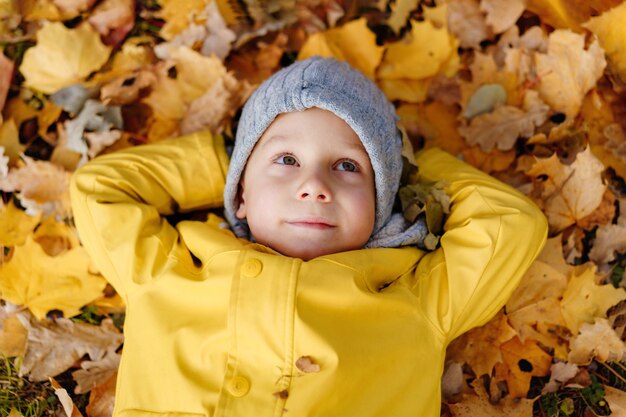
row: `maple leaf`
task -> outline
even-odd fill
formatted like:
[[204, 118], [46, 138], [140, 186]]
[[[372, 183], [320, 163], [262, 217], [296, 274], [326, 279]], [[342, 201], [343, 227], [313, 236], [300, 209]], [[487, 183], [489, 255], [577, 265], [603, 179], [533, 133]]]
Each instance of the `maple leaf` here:
[[379, 65], [383, 56], [384, 48], [376, 45], [376, 39], [375, 34], [368, 29], [366, 18], [361, 18], [345, 24], [343, 26], [316, 33], [310, 36], [300, 50], [298, 54], [298, 59], [301, 60], [317, 55], [324, 57], [333, 57], [342, 61], [346, 61], [359, 70], [368, 77], [374, 79], [376, 69]]
[[23, 245], [15, 248], [12, 259], [0, 266], [0, 291], [2, 298], [16, 304], [27, 306], [37, 318], [43, 318], [50, 310], [61, 310], [67, 318], [79, 314], [81, 307], [100, 296], [106, 284], [104, 278], [89, 273], [90, 260], [83, 247], [76, 247], [56, 257], [50, 257], [30, 236]]
[[504, 32], [514, 25], [522, 14], [525, 8], [525, 0], [481, 0], [480, 8], [486, 15], [486, 23], [492, 28], [494, 33], [497, 34]]
[[525, 174], [536, 178], [541, 177], [541, 193], [545, 213], [553, 230], [559, 231], [575, 223], [579, 220], [590, 214], [599, 206], [602, 201], [606, 186], [603, 182], [600, 174], [605, 168], [588, 148], [578, 153], [574, 162], [569, 165], [561, 163], [556, 154], [544, 159], [537, 159], [534, 165]]
[[598, 79], [602, 76], [606, 63], [604, 53], [596, 38], [586, 50], [584, 36], [567, 30], [556, 30], [549, 35], [547, 54], [535, 53], [536, 72], [540, 78], [538, 89], [542, 97], [554, 110], [565, 113], [568, 117], [573, 118], [578, 114], [585, 94], [594, 87]]
[[31, 216], [16, 207], [11, 200], [9, 203], [0, 208], [0, 245], [10, 247], [23, 245], [27, 238], [39, 223], [42, 215]]
[[72, 249], [80, 246], [76, 230], [67, 225], [65, 222], [59, 222], [52, 218], [47, 218], [38, 226], [32, 236], [34, 241], [36, 241], [49, 256], [57, 256]]
[[626, 359], [626, 344], [618, 336], [607, 319], [601, 318], [595, 318], [594, 323], [583, 323], [580, 327], [580, 332], [570, 344], [571, 352], [570, 350], [568, 360], [573, 363], [582, 365], [589, 364], [593, 358], [602, 362], [615, 361], [620, 361]]
[[402, 0], [393, 2], [390, 7], [391, 9], [391, 13], [389, 17], [386, 21], [386, 24], [396, 33], [400, 33], [400, 29], [401, 29], [406, 25], [409, 18], [411, 12], [417, 8], [419, 0]]
[[98, 34], [90, 26], [84, 24], [75, 29], [68, 29], [61, 23], [48, 23], [37, 32], [37, 45], [27, 50], [19, 70], [25, 76], [25, 85], [45, 93], [52, 93], [66, 86], [77, 83], [85, 79], [88, 75], [102, 67], [108, 59], [111, 50], [101, 42]]
[[549, 374], [552, 357], [540, 348], [535, 341], [529, 340], [522, 342], [519, 337], [515, 337], [510, 340], [502, 344], [501, 348], [504, 366], [496, 370], [496, 379], [506, 379], [509, 395], [515, 398], [522, 398], [526, 397], [530, 386], [532, 376], [545, 376]]
[[582, 270], [575, 270], [561, 299], [562, 313], [566, 323], [572, 334], [577, 335], [580, 327], [582, 323], [592, 323], [596, 317], [605, 318], [608, 308], [621, 301], [626, 299], [626, 291], [622, 288], [616, 288], [611, 285], [596, 285], [596, 266], [592, 264], [589, 266], [581, 266]]
[[172, 40], [175, 36], [186, 29], [190, 24], [195, 16], [199, 15], [209, 2], [205, 0], [191, 0], [183, 2], [172, 0], [158, 0], [161, 7], [159, 15], [165, 22], [165, 24], [158, 34], [168, 41]]
[[100, 361], [108, 351], [117, 349], [123, 341], [123, 336], [115, 327], [110, 319], [103, 320], [100, 326], [77, 322], [76, 323], [66, 318], [37, 320], [22, 313], [19, 316], [21, 322], [28, 330], [28, 348], [20, 368], [21, 375], [28, 375], [31, 381], [42, 381], [66, 371], [86, 354], [93, 361]]
[[611, 65], [622, 80], [626, 83], [626, 49], [624, 46], [626, 43], [626, 30], [621, 23], [626, 19], [626, 2], [603, 13], [599, 16], [593, 17], [582, 25], [591, 31], [598, 37], [600, 44], [605, 51], [609, 59]]

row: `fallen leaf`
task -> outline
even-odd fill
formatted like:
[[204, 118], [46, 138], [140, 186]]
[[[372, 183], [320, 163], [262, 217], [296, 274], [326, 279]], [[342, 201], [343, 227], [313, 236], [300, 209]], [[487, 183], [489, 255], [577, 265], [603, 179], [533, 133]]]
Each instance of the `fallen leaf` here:
[[4, 149], [4, 155], [8, 156], [10, 164], [15, 165], [21, 155], [24, 151], [26, 147], [19, 142], [19, 136], [17, 127], [13, 119], [10, 118], [0, 125], [0, 144]]
[[[93, 158], [103, 147], [111, 144], [121, 137], [121, 133], [113, 133], [112, 137], [109, 132], [115, 128], [120, 129], [123, 127], [123, 121], [121, 113], [121, 107], [117, 106], [108, 106], [96, 100], [88, 99], [79, 114], [74, 119], [68, 120], [64, 124], [67, 137], [67, 148], [83, 155], [89, 155]], [[88, 141], [87, 132], [100, 133], [108, 133], [110, 136], [91, 136], [91, 141]]]
[[559, 231], [575, 223], [579, 220], [590, 214], [599, 206], [602, 201], [606, 186], [603, 182], [600, 174], [604, 169], [604, 165], [587, 149], [583, 152], [578, 153], [574, 162], [569, 165], [561, 163], [557, 155], [553, 154], [550, 158], [538, 159], [532, 167], [526, 174], [539, 179], [541, 186], [541, 194], [544, 206], [544, 211], [547, 216], [552, 230]]
[[159, 4], [161, 8], [159, 15], [165, 22], [165, 24], [158, 34], [167, 41], [171, 40], [178, 34], [183, 31], [193, 22], [194, 16], [199, 15], [209, 1], [203, 0], [193, 0], [181, 2], [174, 0], [159, 0]]
[[20, 322], [15, 313], [8, 314], [0, 314], [0, 355], [7, 357], [23, 357], [26, 350], [27, 334], [27, 330]]
[[20, 374], [28, 376], [31, 381], [42, 381], [66, 371], [86, 354], [93, 361], [101, 360], [107, 351], [117, 349], [123, 341], [123, 336], [115, 327], [110, 319], [103, 320], [100, 326], [77, 322], [76, 323], [66, 318], [36, 320], [26, 315], [19, 315], [20, 321], [28, 330], [28, 344], [27, 351], [20, 368]]
[[108, 59], [111, 50], [101, 42], [98, 34], [90, 26], [84, 24], [75, 29], [68, 29], [61, 23], [48, 23], [37, 32], [37, 45], [26, 51], [20, 69], [25, 78], [25, 85], [39, 91], [49, 94], [64, 87], [80, 82], [93, 72], [101, 68]]
[[98, 3], [88, 19], [88, 21], [97, 31], [102, 37], [106, 45], [119, 45], [133, 27], [135, 20], [135, 0], [104, 0]]
[[296, 360], [296, 367], [301, 371], [305, 373], [315, 373], [319, 372], [321, 368], [319, 364], [317, 364], [311, 356], [302, 356]]
[[59, 222], [52, 218], [47, 218], [39, 225], [33, 234], [33, 238], [49, 256], [57, 256], [70, 250], [79, 247], [80, 243], [77, 236], [77, 231], [63, 222]]
[[589, 90], [593, 88], [603, 73], [606, 63], [604, 53], [596, 38], [586, 49], [584, 36], [567, 30], [556, 30], [549, 35], [547, 54], [535, 53], [535, 59], [536, 71], [540, 79], [538, 89], [542, 98], [553, 110], [565, 113], [570, 118], [574, 118], [580, 110], [584, 97]]
[[512, 417], [527, 417], [532, 415], [534, 400], [524, 398], [518, 399], [512, 399], [508, 398], [498, 404], [493, 404], [490, 400], [489, 396], [481, 379], [477, 378], [470, 384], [474, 388], [474, 393], [463, 394], [462, 401], [454, 404], [447, 404], [452, 413], [452, 417], [499, 417], [503, 416]]
[[76, 247], [56, 257], [50, 257], [44, 251], [32, 238], [28, 237], [24, 245], [16, 247], [11, 260], [0, 265], [0, 291], [2, 298], [15, 304], [26, 306], [39, 319], [43, 318], [50, 310], [61, 310], [66, 318], [80, 313], [80, 308], [100, 296], [106, 284], [104, 278], [89, 273], [90, 259], [83, 247]]
[[116, 387], [117, 371], [103, 384], [99, 385], [92, 389], [89, 400], [89, 403], [86, 408], [87, 415], [90, 417], [111, 417], [113, 414], [115, 399]]
[[[6, 99], [13, 77], [14, 63], [6, 57], [0, 49], [0, 112], [4, 107]], [[2, 117], [0, 113], [0, 123], [2, 123]]]
[[452, 361], [448, 361], [445, 366], [444, 372], [442, 377], [441, 386], [442, 401], [447, 403], [451, 402], [455, 402], [462, 393], [465, 387], [465, 382], [463, 372], [462, 363]]
[[551, 365], [550, 370], [550, 379], [547, 383], [542, 390], [542, 394], [550, 393], [555, 392], [564, 384], [575, 377], [579, 371], [579, 367], [575, 364], [564, 362], [556, 362]]
[[152, 71], [144, 70], [140, 70], [123, 76], [117, 77], [101, 87], [100, 94], [100, 98], [103, 104], [108, 105], [123, 105], [130, 104], [136, 101], [142, 92], [147, 91], [156, 83], [157, 79], [155, 75]]
[[466, 48], [474, 48], [479, 49], [481, 41], [491, 38], [492, 34], [486, 20], [486, 17], [480, 8], [480, 4], [478, 0], [460, 0], [448, 2], [448, 25], [450, 30], [459, 40], [460, 46]]
[[0, 246], [10, 247], [23, 245], [26, 241], [27, 237], [31, 234], [40, 221], [42, 215], [30, 216], [15, 206], [12, 200], [0, 208]]
[[462, 363], [467, 363], [472, 369], [477, 376], [486, 375], [490, 375], [495, 364], [502, 361], [501, 345], [512, 338], [516, 336], [517, 332], [509, 325], [506, 316], [500, 313], [485, 325], [471, 330], [451, 342], [447, 350], [447, 359]]
[[497, 34], [504, 32], [514, 25], [522, 14], [525, 8], [525, 0], [481, 0], [480, 8], [486, 15], [486, 21], [496, 35]]
[[302, 47], [298, 54], [298, 59], [301, 60], [317, 55], [324, 57], [333, 57], [341, 61], [346, 61], [359, 70], [368, 77], [374, 79], [376, 69], [379, 65], [383, 56], [384, 48], [376, 45], [375, 34], [368, 29], [366, 18], [361, 18], [345, 24], [340, 27], [333, 28], [323, 32], [316, 33], [310, 36]]
[[614, 388], [610, 386], [604, 386], [605, 395], [605, 399], [609, 405], [612, 413], [611, 414], [612, 417], [626, 417], [626, 393], [622, 390]]
[[407, 23], [411, 12], [416, 9], [419, 3], [419, 0], [399, 0], [394, 2], [390, 5], [391, 13], [386, 23], [395, 33], [400, 33], [400, 29], [402, 29]]
[[501, 349], [504, 364], [507, 366], [507, 372], [506, 379], [509, 395], [514, 398], [526, 398], [530, 386], [532, 376], [545, 376], [549, 374], [552, 357], [544, 351], [532, 340], [521, 341], [517, 336], [502, 344]]
[[489, 173], [506, 170], [512, 165], [516, 157], [516, 153], [514, 149], [507, 151], [500, 151], [495, 149], [488, 153], [483, 152], [479, 146], [471, 147], [462, 151], [464, 161], [484, 172]]
[[52, 0], [52, 3], [56, 6], [66, 19], [70, 19], [77, 16], [81, 13], [86, 11], [90, 9], [97, 0]]
[[36, 161], [28, 157], [24, 157], [25, 166], [11, 170], [8, 176], [0, 179], [0, 189], [9, 192], [19, 192], [19, 198], [27, 213], [34, 216], [41, 211], [45, 214], [55, 214], [67, 219], [71, 211], [71, 204], [69, 198], [69, 181], [70, 173], [46, 161]]
[[504, 105], [507, 101], [507, 91], [499, 84], [484, 84], [474, 91], [467, 104], [463, 113], [463, 117], [470, 119], [481, 114], [493, 111], [498, 105]]
[[79, 410], [75, 405], [72, 399], [64, 388], [53, 378], [49, 378], [50, 381], [56, 395], [64, 410], [66, 417], [82, 417], [82, 414]]
[[245, 101], [252, 91], [251, 85], [244, 83], [240, 83], [232, 74], [227, 73], [213, 84], [206, 93], [190, 103], [189, 108], [187, 112], [181, 121], [180, 126], [180, 133], [183, 135], [203, 130], [209, 130], [213, 133], [221, 133], [229, 119], [233, 117], [237, 110]]
[[590, 363], [593, 358], [601, 362], [606, 362], [621, 361], [626, 359], [626, 345], [616, 333], [608, 321], [603, 318], [595, 318], [594, 323], [583, 323], [580, 327], [580, 332], [570, 344], [570, 351], [568, 359], [571, 363], [582, 365], [586, 365]]
[[446, 68], [451, 56], [455, 53], [457, 45], [456, 39], [448, 32], [447, 28], [436, 28], [431, 21], [416, 22], [412, 20], [412, 29], [403, 39], [388, 45], [384, 56], [377, 73], [379, 78], [389, 80], [404, 79], [419, 80], [434, 76], [444, 69], [450, 70], [447, 75], [453, 75], [457, 70]]
[[582, 266], [582, 270], [575, 271], [571, 277], [562, 299], [561, 303], [563, 316], [568, 327], [573, 335], [577, 335], [580, 327], [584, 323], [593, 323], [595, 318], [606, 318], [606, 312], [610, 307], [626, 298], [626, 291], [622, 288], [616, 288], [611, 285], [596, 285], [596, 266], [592, 263], [589, 267]]
[[103, 385], [109, 381], [111, 377], [115, 375], [119, 366], [121, 355], [120, 355], [114, 351], [108, 351], [103, 358], [97, 361], [88, 361], [88, 360], [81, 362], [81, 369], [72, 373], [72, 377], [77, 383], [74, 393], [79, 394], [88, 392], [101, 385]]
[[609, 60], [609, 62], [621, 79], [626, 83], [626, 49], [624, 46], [626, 43], [626, 29], [620, 23], [626, 19], [626, 3], [623, 3], [607, 11], [598, 16], [593, 17], [583, 24], [582, 26], [588, 29], [596, 35]]

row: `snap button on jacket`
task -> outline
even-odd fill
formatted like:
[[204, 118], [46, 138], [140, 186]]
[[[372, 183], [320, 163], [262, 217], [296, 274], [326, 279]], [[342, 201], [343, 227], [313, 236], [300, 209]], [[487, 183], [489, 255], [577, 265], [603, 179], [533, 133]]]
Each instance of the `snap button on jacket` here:
[[547, 221], [533, 203], [515, 190], [435, 148], [417, 155], [421, 174], [427, 179], [446, 181], [452, 204], [439, 249], [427, 254], [414, 247], [357, 250], [318, 257], [307, 262], [281, 255], [267, 247], [236, 238], [219, 216], [212, 214], [205, 221], [185, 220], [173, 226], [166, 217], [174, 213], [220, 207], [228, 162], [221, 138], [201, 133], [100, 156], [77, 171], [72, 178], [71, 194], [75, 220], [81, 239], [97, 266], [126, 302], [125, 342], [119, 371], [114, 416], [119, 417], [232, 417], [308, 416], [323, 417], [439, 417], [441, 376], [447, 344], [458, 335], [489, 320], [504, 304], [546, 241]]

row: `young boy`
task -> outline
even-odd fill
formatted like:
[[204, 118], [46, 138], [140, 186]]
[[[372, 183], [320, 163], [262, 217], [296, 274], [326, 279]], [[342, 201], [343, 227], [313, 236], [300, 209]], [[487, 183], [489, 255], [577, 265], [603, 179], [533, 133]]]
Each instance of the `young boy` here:
[[[546, 220], [532, 202], [508, 186], [436, 149], [419, 153], [417, 160], [422, 177], [446, 182], [452, 203], [440, 248], [428, 254], [414, 246], [395, 247], [415, 239], [421, 229], [399, 223], [392, 212], [401, 172], [401, 142], [393, 107], [373, 83], [347, 65], [331, 59], [311, 58], [281, 70], [260, 86], [244, 107], [230, 164], [219, 137], [197, 134], [101, 156], [80, 169], [73, 177], [72, 194], [75, 219], [82, 240], [100, 270], [126, 301], [125, 345], [118, 378], [115, 417], [267, 416], [392, 417], [439, 416], [440, 382], [447, 344], [460, 334], [487, 321], [501, 308], [546, 240]], [[174, 227], [165, 219], [168, 214], [223, 206], [230, 228], [213, 213], [205, 222], [183, 220]]]

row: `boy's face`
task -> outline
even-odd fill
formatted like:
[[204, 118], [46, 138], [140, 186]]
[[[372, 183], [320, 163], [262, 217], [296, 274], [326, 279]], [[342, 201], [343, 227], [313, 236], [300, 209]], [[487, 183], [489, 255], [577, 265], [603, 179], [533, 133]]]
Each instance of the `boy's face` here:
[[327, 254], [362, 248], [372, 234], [375, 218], [375, 197], [374, 174], [368, 155], [356, 134], [348, 124], [331, 112], [316, 107], [300, 112], [285, 113], [278, 116], [258, 141], [248, 161], [241, 182], [240, 204], [235, 216], [241, 219], [245, 218], [256, 241], [286, 255], [307, 260]]

